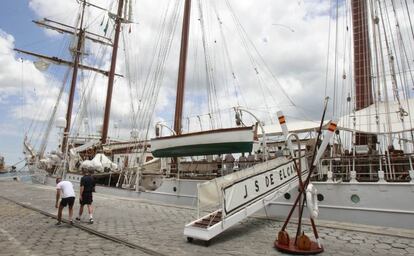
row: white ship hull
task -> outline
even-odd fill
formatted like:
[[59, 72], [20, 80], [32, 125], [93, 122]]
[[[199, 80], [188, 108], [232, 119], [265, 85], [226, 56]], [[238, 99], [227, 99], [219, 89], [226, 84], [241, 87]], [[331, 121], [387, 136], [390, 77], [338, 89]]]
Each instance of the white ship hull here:
[[[323, 196], [323, 200], [319, 202], [319, 219], [362, 224], [401, 228], [414, 229], [414, 220], [414, 183], [374, 183], [368, 182], [346, 183], [312, 182], [317, 189], [319, 194]], [[297, 191], [294, 190], [290, 192], [292, 198], [288, 199], [281, 197], [274, 202], [270, 204], [266, 210], [269, 215], [275, 217], [286, 216], [291, 208], [293, 201], [296, 197]], [[359, 197], [359, 202], [353, 202], [353, 198], [356, 201]], [[307, 216], [307, 211], [305, 210], [305, 216]]]
[[[323, 200], [319, 202], [319, 206], [320, 210], [319, 219], [390, 227], [414, 229], [414, 223], [414, 182], [409, 183], [367, 182], [357, 182], [353, 183], [345, 182], [340, 183], [326, 182], [313, 182], [317, 189], [319, 194], [323, 196]], [[123, 197], [145, 199], [170, 204], [188, 206], [193, 207], [197, 207], [197, 184], [205, 182], [205, 180], [191, 180], [171, 178], [164, 178], [160, 187], [154, 191], [137, 191], [130, 189], [125, 189], [103, 186], [97, 186], [97, 192], [105, 194]], [[287, 216], [293, 202], [296, 197], [297, 188], [289, 192], [291, 198], [287, 199], [283, 196], [271, 203], [266, 209], [266, 213], [262, 211], [263, 215], [278, 218]], [[68, 174], [67, 179], [74, 183], [78, 187], [81, 175], [77, 174]], [[46, 185], [55, 186], [55, 178], [48, 176], [45, 180]], [[34, 180], [42, 182], [41, 175]], [[360, 202], [354, 202], [352, 200], [356, 201], [358, 197]], [[307, 210], [305, 209], [305, 216], [307, 216]]]

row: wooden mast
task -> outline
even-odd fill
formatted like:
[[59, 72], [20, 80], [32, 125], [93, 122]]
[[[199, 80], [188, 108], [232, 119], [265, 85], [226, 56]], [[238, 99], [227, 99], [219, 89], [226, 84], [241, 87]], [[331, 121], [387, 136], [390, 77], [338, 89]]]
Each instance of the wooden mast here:
[[117, 56], [120, 32], [121, 28], [122, 18], [122, 13], [124, 0], [119, 0], [118, 7], [117, 16], [115, 20], [115, 33], [113, 46], [111, 63], [108, 80], [108, 84], [106, 101], [104, 117], [102, 134], [101, 141], [102, 145], [107, 142], [107, 138], [109, 123], [111, 105], [115, 71]]
[[177, 84], [176, 101], [175, 113], [174, 124], [174, 130], [176, 133], [176, 135], [180, 135], [182, 126], [182, 117], [184, 97], [185, 80], [186, 70], [186, 66], [188, 49], [188, 45], [190, 22], [191, 0], [186, 0], [184, 10], [182, 31], [181, 42], [180, 56], [179, 67], [179, 71]]
[[[368, 27], [368, 8], [366, 0], [351, 0], [352, 15], [353, 33], [354, 57], [355, 91], [356, 98], [355, 101], [355, 110], [359, 110], [367, 107], [373, 103], [372, 88], [371, 59]], [[356, 133], [355, 140], [355, 145], [373, 145], [376, 141], [376, 136], [360, 133]]]
[[65, 150], [66, 152], [68, 139], [71, 123], [71, 118], [72, 114], [73, 104], [75, 93], [77, 78], [78, 69], [82, 47], [84, 31], [83, 27], [83, 23], [85, 10], [86, 2], [83, 2], [81, 17], [79, 31], [77, 38], [77, 44], [74, 59], [73, 66], [73, 70], [70, 90], [67, 110], [66, 115], [66, 126], [64, 130], [62, 145], [61, 149], [64, 154]]

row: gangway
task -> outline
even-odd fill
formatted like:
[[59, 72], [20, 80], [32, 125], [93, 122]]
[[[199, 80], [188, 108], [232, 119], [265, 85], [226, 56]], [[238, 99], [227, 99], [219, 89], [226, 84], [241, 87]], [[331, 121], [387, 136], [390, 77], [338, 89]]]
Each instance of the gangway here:
[[[295, 166], [294, 160], [281, 157], [256, 165], [244, 170], [209, 181], [198, 186], [198, 209], [204, 205], [213, 204], [218, 202], [221, 208], [214, 211], [185, 225], [184, 230], [184, 234], [189, 242], [197, 239], [209, 242], [214, 237], [240, 222], [265, 207], [275, 199], [299, 185], [299, 181]], [[300, 166], [302, 178], [307, 175], [306, 160], [302, 158]]]

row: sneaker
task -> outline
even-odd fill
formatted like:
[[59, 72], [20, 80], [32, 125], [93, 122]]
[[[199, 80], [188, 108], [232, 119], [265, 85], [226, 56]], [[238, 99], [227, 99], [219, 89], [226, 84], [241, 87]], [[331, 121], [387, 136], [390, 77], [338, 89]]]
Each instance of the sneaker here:
[[59, 221], [54, 225], [58, 226], [61, 225], [61, 221]]
[[78, 217], [76, 217], [76, 221], [80, 221], [79, 222], [82, 220]]
[[90, 217], [89, 223], [92, 224], [93, 224], [94, 220], [91, 218]]

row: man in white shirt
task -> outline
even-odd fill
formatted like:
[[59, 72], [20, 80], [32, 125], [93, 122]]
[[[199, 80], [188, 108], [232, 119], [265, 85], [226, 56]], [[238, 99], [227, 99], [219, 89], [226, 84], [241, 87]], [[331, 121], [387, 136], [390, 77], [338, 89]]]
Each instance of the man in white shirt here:
[[[75, 193], [73, 188], [73, 184], [69, 181], [63, 181], [60, 177], [56, 178], [56, 185], [57, 183], [56, 190], [57, 188], [56, 195], [56, 202], [55, 207], [58, 208], [58, 222], [55, 224], [60, 226], [62, 217], [62, 212], [64, 207], [69, 206], [69, 219], [71, 224], [73, 224], [73, 218], [72, 220], [73, 212], [73, 207], [75, 199]], [[62, 197], [60, 204], [58, 204], [59, 198]]]

